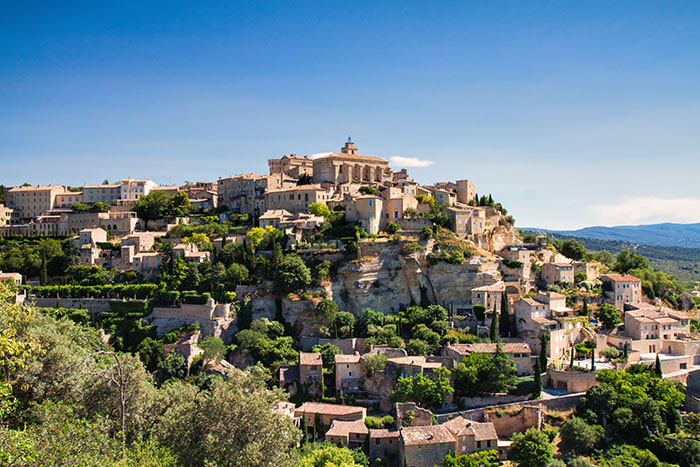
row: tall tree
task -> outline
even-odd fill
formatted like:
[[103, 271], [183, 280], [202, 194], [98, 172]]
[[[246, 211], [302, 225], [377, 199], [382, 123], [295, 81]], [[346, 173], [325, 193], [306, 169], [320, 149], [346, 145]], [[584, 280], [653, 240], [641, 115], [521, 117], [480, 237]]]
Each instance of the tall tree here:
[[595, 367], [595, 348], [593, 348], [591, 352], [591, 372], [594, 372], [596, 368]]
[[501, 314], [499, 323], [500, 333], [501, 337], [510, 337], [510, 325], [509, 306], [509, 302], [506, 290], [501, 295]]
[[47, 285], [48, 281], [47, 264], [46, 254], [44, 250], [42, 248], [41, 253], [41, 260], [40, 281], [40, 285], [45, 286], [43, 285]]
[[538, 358], [540, 362], [540, 367], [542, 371], [547, 371], [548, 365], [547, 351], [548, 343], [550, 339], [549, 335], [543, 333], [540, 337], [540, 354]]
[[584, 316], [589, 316], [588, 303], [587, 296], [584, 296], [583, 299], [583, 305], [581, 315]]
[[657, 353], [656, 357], [656, 361], [654, 369], [654, 372], [657, 377], [661, 379], [663, 376], [659, 354]]
[[540, 360], [536, 358], [535, 366], [534, 379], [535, 385], [535, 389], [533, 392], [533, 399], [538, 399], [542, 392], [542, 382]]
[[499, 330], [498, 315], [495, 303], [492, 315], [492, 320], [490, 328], [490, 338], [491, 342], [495, 342], [499, 341], [499, 337], [498, 330]]

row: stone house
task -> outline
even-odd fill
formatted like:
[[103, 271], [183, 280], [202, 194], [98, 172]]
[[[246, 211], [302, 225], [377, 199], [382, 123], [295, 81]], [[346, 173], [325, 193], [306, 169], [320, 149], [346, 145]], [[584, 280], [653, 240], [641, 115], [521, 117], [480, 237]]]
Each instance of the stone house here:
[[450, 219], [452, 229], [458, 236], [465, 236], [478, 235], [483, 233], [485, 229], [486, 219], [486, 213], [484, 209], [475, 207], [452, 206], [446, 209], [446, 213]]
[[582, 272], [586, 275], [586, 280], [591, 281], [598, 279], [601, 276], [604, 265], [598, 262], [586, 262], [574, 261], [574, 273]]
[[265, 195], [265, 207], [269, 210], [286, 210], [293, 214], [303, 212], [307, 212], [310, 204], [315, 203], [326, 204], [332, 195], [331, 191], [319, 185], [302, 185], [290, 188], [268, 191]]
[[322, 390], [323, 366], [321, 354], [314, 352], [299, 352], [299, 380], [301, 384], [307, 387], [310, 394], [320, 396], [322, 395]]
[[142, 197], [148, 195], [152, 190], [158, 186], [153, 180], [137, 180], [128, 178], [121, 181], [119, 199], [124, 200], [137, 200]]
[[336, 374], [335, 377], [336, 389], [342, 393], [345, 389], [357, 390], [360, 386], [360, 379], [364, 376], [363, 374], [360, 355], [356, 353], [352, 355], [340, 354], [334, 356]]
[[625, 274], [608, 274], [600, 277], [603, 284], [603, 292], [605, 300], [620, 309], [624, 309], [625, 305], [636, 305], [640, 303], [642, 298], [641, 279], [631, 275]]
[[202, 263], [211, 259], [211, 253], [208, 251], [199, 251], [198, 247], [193, 243], [183, 244], [181, 243], [172, 248], [172, 259], [174, 261], [181, 257], [184, 261], [194, 263]]
[[418, 205], [418, 202], [414, 195], [407, 194], [399, 187], [390, 187], [381, 192], [381, 195], [384, 201], [383, 206], [383, 221], [380, 226], [381, 230], [385, 229], [390, 222], [395, 222], [403, 217], [403, 213], [409, 208], [416, 209]]
[[574, 266], [570, 263], [554, 262], [556, 263], [543, 263], [541, 269], [543, 278], [548, 285], [551, 285], [557, 283], [574, 283]]
[[106, 185], [87, 185], [83, 186], [82, 197], [81, 201], [86, 203], [91, 202], [104, 202], [110, 205], [116, 200], [121, 199], [122, 185], [120, 184], [108, 184]]
[[107, 242], [107, 232], [100, 228], [89, 228], [80, 230], [79, 235], [79, 242], [80, 246], [88, 246], [95, 247], [98, 243], [102, 243]]
[[306, 425], [311, 428], [314, 424], [315, 418], [318, 413], [322, 425], [330, 427], [334, 421], [338, 420], [349, 421], [360, 420], [364, 423], [366, 416], [366, 408], [353, 406], [332, 404], [313, 402], [306, 402], [296, 409], [294, 413], [296, 417], [306, 417]]
[[345, 195], [343, 205], [346, 209], [346, 220], [349, 222], [359, 222], [363, 229], [372, 234], [377, 234], [380, 230], [382, 224], [384, 208], [384, 199], [376, 195], [363, 195], [358, 193], [354, 195]]
[[503, 293], [505, 293], [505, 285], [503, 281], [498, 281], [498, 282], [472, 288], [470, 293], [471, 295], [471, 303], [472, 307], [477, 304], [484, 305], [486, 309], [487, 322], [490, 323], [490, 318], [495, 306], [496, 312], [500, 313], [501, 305], [501, 298]]
[[22, 275], [19, 273], [4, 273], [0, 270], [0, 282], [11, 282], [15, 284], [16, 285], [21, 285], [22, 281]]
[[689, 317], [683, 313], [664, 307], [645, 306], [634, 309], [625, 312], [625, 331], [628, 336], [635, 340], [649, 340], [653, 339], [674, 340], [685, 338], [690, 336]]
[[402, 427], [399, 430], [400, 447], [399, 456], [400, 465], [407, 467], [431, 467], [441, 464], [445, 456], [450, 452], [456, 452], [457, 444], [454, 436], [448, 427], [441, 425], [426, 426]]
[[431, 373], [436, 369], [445, 366], [451, 367], [452, 360], [443, 357], [431, 356], [408, 356], [402, 357], [389, 358], [386, 363], [385, 370], [385, 374], [391, 375], [395, 374], [401, 377], [412, 377], [420, 374], [425, 375]]
[[71, 209], [72, 205], [83, 202], [83, 192], [79, 191], [76, 192], [72, 191], [67, 191], [62, 193], [57, 193], [55, 196], [54, 209]]
[[473, 421], [460, 416], [443, 423], [443, 426], [447, 427], [452, 433], [456, 441], [457, 455], [465, 455], [483, 450], [498, 449], [498, 436], [494, 424], [489, 422], [483, 423]]
[[296, 179], [299, 179], [301, 175], [305, 174], [311, 176], [313, 175], [313, 160], [307, 156], [300, 157], [295, 154], [289, 154], [277, 159], [268, 159], [269, 173], [270, 175], [283, 174]]
[[330, 428], [325, 435], [325, 441], [341, 446], [345, 446], [351, 449], [361, 447], [368, 438], [369, 431], [363, 419], [353, 420], [354, 421], [334, 420], [331, 424]]
[[377, 459], [382, 459], [385, 465], [397, 465], [400, 448], [399, 443], [399, 430], [373, 429], [369, 431], [369, 444], [371, 465], [375, 465]]

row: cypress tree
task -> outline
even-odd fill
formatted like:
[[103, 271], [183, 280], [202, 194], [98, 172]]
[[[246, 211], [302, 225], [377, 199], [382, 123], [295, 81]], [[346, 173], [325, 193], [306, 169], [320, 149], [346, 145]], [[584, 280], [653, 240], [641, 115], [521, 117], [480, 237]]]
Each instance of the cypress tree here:
[[549, 340], [549, 336], [545, 334], [540, 336], [540, 345], [541, 349], [540, 350], [539, 360], [540, 366], [541, 371], [546, 371], [548, 367], [547, 349], [547, 345]]
[[491, 342], [498, 342], [499, 338], [498, 329], [499, 329], [498, 314], [494, 303], [494, 307], [492, 315], [492, 320], [490, 328], [490, 338]]
[[658, 354], [658, 352], [656, 356], [656, 361], [654, 371], [657, 377], [661, 379], [662, 377], [663, 379], [663, 374], [662, 372], [660, 358]]
[[45, 250], [42, 249], [41, 256], [41, 262], [40, 281], [40, 285], [44, 286], [47, 285], [48, 280], [47, 269], [47, 264]]
[[571, 356], [570, 367], [574, 367], [574, 360], [575, 354], [575, 350], [572, 346], [571, 351]]
[[595, 371], [595, 347], [591, 352], [591, 372]]
[[625, 360], [628, 358], [628, 342], [625, 342], [623, 350], [623, 356]]
[[509, 312], [509, 304], [506, 290], [501, 295], [501, 314], [499, 322], [500, 335], [503, 337], [509, 337], [510, 333]]
[[584, 316], [588, 316], [589, 314], [588, 307], [587, 298], [588, 297], [584, 296], [583, 301], [582, 315]]
[[541, 371], [540, 360], [536, 358], [535, 365], [535, 372], [534, 377], [535, 385], [535, 389], [533, 392], [533, 399], [537, 399], [540, 397], [542, 390], [542, 384]]
[[304, 411], [301, 418], [301, 430], [303, 434], [302, 443], [302, 445], [307, 443], [308, 441], [308, 429], [306, 419], [306, 414]]

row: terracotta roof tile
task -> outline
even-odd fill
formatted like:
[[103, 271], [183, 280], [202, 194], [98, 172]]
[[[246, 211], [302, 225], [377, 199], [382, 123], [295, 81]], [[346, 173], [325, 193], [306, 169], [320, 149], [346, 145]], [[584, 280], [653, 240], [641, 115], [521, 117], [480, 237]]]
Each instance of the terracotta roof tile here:
[[435, 425], [433, 426], [425, 426], [403, 427], [400, 431], [400, 435], [405, 445], [424, 445], [444, 443], [455, 443], [455, 439], [451, 432], [447, 427], [440, 425]]

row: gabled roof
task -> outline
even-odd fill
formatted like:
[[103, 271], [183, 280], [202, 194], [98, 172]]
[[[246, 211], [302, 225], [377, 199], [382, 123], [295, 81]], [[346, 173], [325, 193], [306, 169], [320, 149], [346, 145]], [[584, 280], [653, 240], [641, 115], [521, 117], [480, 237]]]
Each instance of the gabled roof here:
[[493, 423], [489, 422], [483, 423], [472, 421], [460, 416], [442, 424], [446, 427], [456, 436], [474, 436], [475, 441], [493, 440], [498, 439], [498, 436]]
[[601, 280], [606, 279], [615, 282], [641, 282], [641, 279], [631, 275], [627, 274], [607, 274], [602, 276], [601, 275]]
[[315, 353], [299, 352], [299, 365], [322, 365], [322, 357], [320, 353]]
[[[472, 353], [485, 353], [492, 354], [496, 353], [497, 347], [497, 343], [476, 343], [472, 344], [452, 344], [447, 347], [456, 351], [461, 354], [466, 355]], [[531, 350], [528, 344], [524, 342], [511, 342], [509, 343], [502, 343], [501, 346], [502, 352], [507, 353], [530, 353]]]
[[360, 362], [361, 356], [357, 354], [337, 354], [333, 357], [336, 364], [347, 364], [351, 363], [356, 364]]

